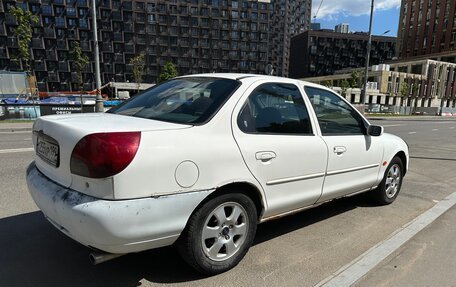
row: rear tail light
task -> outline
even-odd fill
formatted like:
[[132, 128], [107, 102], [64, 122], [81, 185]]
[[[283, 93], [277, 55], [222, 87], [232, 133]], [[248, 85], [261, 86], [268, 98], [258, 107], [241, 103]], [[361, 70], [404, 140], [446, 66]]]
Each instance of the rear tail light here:
[[126, 168], [132, 161], [138, 149], [141, 136], [141, 132], [115, 132], [111, 133], [98, 133], [87, 135], [78, 142], [72, 152], [70, 164], [71, 172], [74, 174], [91, 178], [105, 178], [117, 174]]

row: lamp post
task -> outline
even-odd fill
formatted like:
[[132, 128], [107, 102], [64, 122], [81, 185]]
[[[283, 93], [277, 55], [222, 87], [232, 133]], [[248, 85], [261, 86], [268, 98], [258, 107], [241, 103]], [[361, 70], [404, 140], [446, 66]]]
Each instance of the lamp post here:
[[374, 0], [371, 1], [370, 19], [368, 35], [368, 39], [366, 55], [366, 64], [364, 74], [364, 83], [363, 88], [361, 92], [360, 98], [360, 102], [361, 108], [364, 114], [364, 110], [365, 98], [367, 90], [368, 74], [369, 63], [371, 47], [372, 33], [372, 24], [373, 16], [374, 4]]
[[94, 51], [95, 69], [96, 91], [96, 102], [95, 111], [98, 112], [103, 112], [103, 101], [101, 95], [101, 84], [100, 69], [99, 56], [98, 39], [97, 32], [98, 34], [97, 25], [97, 24], [96, 1], [97, 0], [92, 0], [92, 7], [93, 29]]

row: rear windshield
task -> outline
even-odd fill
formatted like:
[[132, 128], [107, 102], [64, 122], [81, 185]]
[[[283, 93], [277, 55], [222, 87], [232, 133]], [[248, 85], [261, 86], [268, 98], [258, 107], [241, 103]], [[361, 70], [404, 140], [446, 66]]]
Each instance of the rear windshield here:
[[216, 78], [192, 77], [190, 78], [184, 78], [174, 79], [153, 87], [134, 97], [126, 101], [120, 105], [108, 111], [110, 113], [178, 123], [199, 124], [206, 122], [215, 114], [241, 83], [235, 80]]

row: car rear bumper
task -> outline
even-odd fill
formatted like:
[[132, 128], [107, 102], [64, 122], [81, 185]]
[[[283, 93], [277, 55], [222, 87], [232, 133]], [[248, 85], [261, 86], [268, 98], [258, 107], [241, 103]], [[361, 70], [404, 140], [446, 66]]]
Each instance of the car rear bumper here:
[[47, 219], [62, 232], [82, 244], [110, 253], [124, 253], [135, 252], [170, 245], [174, 243], [184, 228], [192, 212], [205, 197], [210, 194], [212, 190], [175, 194], [157, 197], [126, 200], [101, 200], [64, 187], [50, 180], [38, 170], [34, 162], [27, 168], [27, 182], [29, 191], [37, 205], [42, 211]]

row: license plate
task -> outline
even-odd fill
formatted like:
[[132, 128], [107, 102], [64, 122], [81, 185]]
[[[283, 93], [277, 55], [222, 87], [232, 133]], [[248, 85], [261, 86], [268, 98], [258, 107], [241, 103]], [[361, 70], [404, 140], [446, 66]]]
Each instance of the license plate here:
[[48, 136], [42, 134], [38, 134], [37, 139], [36, 153], [42, 160], [55, 167], [59, 167], [59, 146], [57, 142], [52, 138]]

